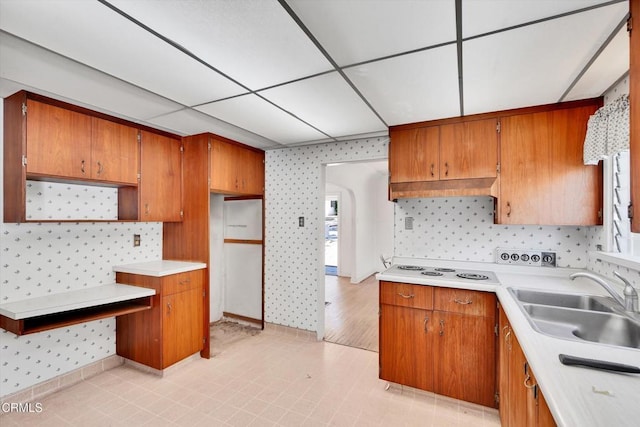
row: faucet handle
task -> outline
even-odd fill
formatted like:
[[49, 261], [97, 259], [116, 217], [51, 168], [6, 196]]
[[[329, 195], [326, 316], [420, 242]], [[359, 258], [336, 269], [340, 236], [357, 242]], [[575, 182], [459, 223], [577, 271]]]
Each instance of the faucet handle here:
[[627, 279], [622, 276], [617, 272], [613, 272], [615, 276], [622, 280], [625, 285], [623, 293], [625, 298], [625, 311], [634, 313], [638, 312], [638, 294], [636, 290]]

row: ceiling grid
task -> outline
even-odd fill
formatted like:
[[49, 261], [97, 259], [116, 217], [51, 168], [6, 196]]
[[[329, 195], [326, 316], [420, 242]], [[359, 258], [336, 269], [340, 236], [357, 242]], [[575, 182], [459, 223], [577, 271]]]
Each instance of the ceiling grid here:
[[[628, 10], [628, 1], [576, 0], [537, 1], [471, 0], [325, 0], [321, 2], [300, 0], [95, 0], [80, 2], [70, 0], [0, 0], [0, 95], [7, 96], [22, 88], [61, 98], [179, 134], [212, 132], [264, 149], [385, 135], [391, 125], [599, 96], [628, 71], [628, 42], [622, 33]], [[114, 89], [130, 83], [132, 92], [118, 100], [105, 94], [111, 79]], [[146, 101], [157, 98], [160, 109], [138, 108], [135, 96]], [[85, 91], [79, 94], [73, 83], [75, 74], [86, 78]], [[49, 69], [48, 75], [31, 71], [31, 66]]]

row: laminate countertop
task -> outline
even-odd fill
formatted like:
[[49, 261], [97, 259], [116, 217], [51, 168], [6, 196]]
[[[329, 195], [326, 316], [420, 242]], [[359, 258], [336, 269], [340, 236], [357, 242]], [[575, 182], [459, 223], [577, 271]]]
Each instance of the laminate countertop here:
[[157, 277], [161, 277], [181, 273], [207, 268], [205, 263], [168, 260], [157, 260], [155, 261], [114, 266], [113, 271], [118, 272]]
[[378, 280], [383, 280], [417, 284], [490, 291], [495, 292], [505, 313], [509, 320], [558, 426], [598, 426], [637, 426], [640, 421], [640, 374], [628, 374], [562, 365], [557, 355], [564, 354], [631, 365], [640, 366], [640, 349], [628, 348], [582, 341], [576, 341], [558, 338], [540, 333], [533, 328], [508, 288], [523, 288], [547, 291], [609, 296], [603, 288], [590, 280], [582, 278], [571, 280], [568, 275], [580, 270], [574, 269], [535, 267], [519, 267], [488, 263], [453, 262], [449, 261], [404, 258], [393, 262], [397, 264], [402, 264], [482, 270], [495, 272], [501, 284], [484, 285], [476, 283], [470, 285], [443, 281], [436, 282], [428, 278], [387, 275], [383, 272], [376, 276]]

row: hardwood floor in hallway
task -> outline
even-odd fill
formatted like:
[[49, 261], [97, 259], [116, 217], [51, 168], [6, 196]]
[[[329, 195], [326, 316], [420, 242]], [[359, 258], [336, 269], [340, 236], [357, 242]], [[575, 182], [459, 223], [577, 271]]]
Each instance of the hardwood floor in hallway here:
[[378, 334], [379, 289], [377, 281], [373, 275], [358, 284], [351, 284], [349, 278], [334, 276], [325, 276], [325, 341], [377, 352], [379, 347]]

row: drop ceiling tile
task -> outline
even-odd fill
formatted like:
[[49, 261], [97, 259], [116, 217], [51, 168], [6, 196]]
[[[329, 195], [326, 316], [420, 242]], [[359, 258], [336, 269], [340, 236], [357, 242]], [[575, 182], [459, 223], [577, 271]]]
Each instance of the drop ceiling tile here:
[[257, 135], [229, 124], [201, 112], [190, 109], [185, 109], [147, 120], [151, 126], [163, 128], [172, 132], [184, 135], [194, 135], [209, 132], [255, 147], [263, 149], [276, 147], [280, 145]]
[[413, 0], [390, 1], [386, 0], [327, 0], [323, 1], [289, 0], [289, 5], [339, 65], [344, 66], [441, 43], [455, 41], [456, 36], [455, 17], [455, 2], [448, 0], [417, 1]]
[[133, 121], [141, 121], [182, 108], [180, 105], [83, 65], [0, 31], [0, 57], [2, 61], [0, 68], [0, 78], [11, 87], [25, 89]]
[[196, 107], [200, 111], [257, 134], [276, 142], [283, 144], [291, 144], [322, 139], [326, 136], [294, 117], [255, 95], [245, 95], [238, 97], [220, 101]]
[[261, 95], [317, 128], [334, 137], [353, 135], [369, 132], [386, 130], [386, 126], [337, 72], [299, 81], [260, 92]]
[[456, 116], [460, 114], [457, 72], [457, 58], [455, 45], [447, 46], [345, 69], [348, 76], [383, 118], [388, 125], [394, 125]]
[[626, 4], [618, 4], [595, 10], [464, 42], [463, 48], [464, 100], [465, 114], [470, 114], [557, 102], [564, 92], [626, 13]]
[[566, 97], [566, 100], [572, 100], [590, 98], [603, 95], [610, 87], [610, 86], [629, 70], [629, 37], [625, 26], [623, 26], [615, 37], [593, 63]]
[[192, 105], [216, 100], [246, 92], [243, 88], [200, 63], [98, 2], [65, 0], [61, 1], [0, 1], [0, 28], [8, 32], [136, 85], [185, 105]]
[[328, 61], [276, 0], [255, 0], [233, 1], [228, 0], [192, 1], [167, 0], [160, 2], [153, 0], [112, 0], [114, 5], [180, 44], [237, 81], [255, 90], [332, 69]]
[[555, 0], [551, 1], [529, 0], [485, 0], [481, 1], [475, 0], [462, 0], [462, 11], [463, 37], [465, 38], [540, 19], [608, 2], [610, 0]]

